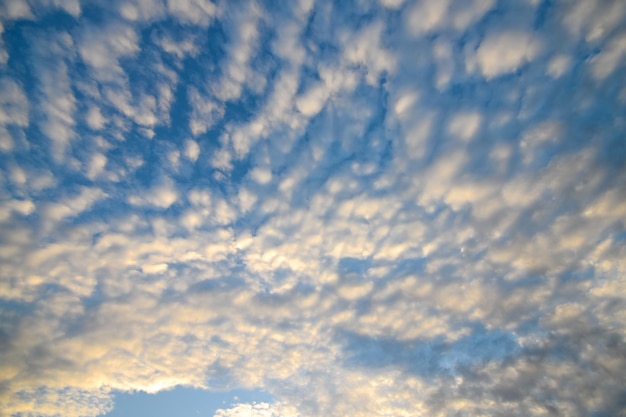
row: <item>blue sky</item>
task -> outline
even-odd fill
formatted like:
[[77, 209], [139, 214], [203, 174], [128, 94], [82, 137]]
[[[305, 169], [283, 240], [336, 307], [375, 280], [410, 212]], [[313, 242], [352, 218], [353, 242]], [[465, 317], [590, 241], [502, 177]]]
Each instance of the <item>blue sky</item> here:
[[626, 3], [619, 0], [355, 0], [351, 1], [67, 0], [1, 1], [0, 9], [0, 416], [192, 415], [222, 417], [405, 416], [626, 416], [626, 143]]

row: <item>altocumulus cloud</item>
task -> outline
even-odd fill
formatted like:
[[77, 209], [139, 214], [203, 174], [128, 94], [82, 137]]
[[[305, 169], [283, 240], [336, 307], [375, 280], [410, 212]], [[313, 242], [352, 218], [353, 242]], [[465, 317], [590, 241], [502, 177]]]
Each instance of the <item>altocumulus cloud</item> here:
[[96, 416], [112, 409], [115, 392], [156, 392], [182, 386], [216, 390], [228, 388], [263, 389], [275, 403], [238, 404], [217, 411], [216, 416], [626, 416], [626, 97], [626, 3], [619, 0], [504, 0], [224, 1], [194, 0], [2, 1], [0, 11], [0, 416]]

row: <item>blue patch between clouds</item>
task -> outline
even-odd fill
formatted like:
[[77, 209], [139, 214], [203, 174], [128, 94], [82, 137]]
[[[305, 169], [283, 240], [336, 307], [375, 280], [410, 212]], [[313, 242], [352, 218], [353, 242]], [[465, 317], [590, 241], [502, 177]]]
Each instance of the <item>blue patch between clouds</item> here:
[[489, 362], [500, 362], [519, 355], [522, 351], [515, 335], [501, 330], [489, 330], [476, 325], [471, 333], [449, 343], [441, 336], [431, 339], [420, 338], [407, 340], [400, 340], [384, 337], [370, 336], [347, 331], [339, 331], [337, 337], [343, 347], [346, 365], [356, 367], [375, 368], [392, 367], [410, 374], [416, 374], [422, 377], [447, 377], [466, 373], [476, 366], [482, 366]]
[[271, 402], [273, 397], [263, 391], [253, 390], [231, 390], [219, 392], [211, 392], [203, 390], [183, 387], [176, 387], [175, 389], [152, 394], [142, 392], [128, 393], [115, 393], [114, 400], [117, 406], [103, 417], [135, 417], [140, 416], [163, 417], [184, 417], [213, 416], [216, 410], [222, 408], [227, 408], [236, 403]]

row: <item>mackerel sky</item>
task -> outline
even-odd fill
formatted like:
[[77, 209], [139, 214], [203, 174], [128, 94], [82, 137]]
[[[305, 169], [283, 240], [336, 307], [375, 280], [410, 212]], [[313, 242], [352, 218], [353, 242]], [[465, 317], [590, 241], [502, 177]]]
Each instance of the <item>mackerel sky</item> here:
[[0, 417], [151, 415], [226, 417], [299, 417], [626, 416], [626, 2], [622, 0], [90, 0], [0, 0]]

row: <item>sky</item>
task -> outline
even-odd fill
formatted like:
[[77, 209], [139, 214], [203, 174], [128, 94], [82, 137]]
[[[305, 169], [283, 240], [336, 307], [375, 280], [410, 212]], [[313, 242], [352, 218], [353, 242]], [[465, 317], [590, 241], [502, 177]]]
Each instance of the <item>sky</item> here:
[[626, 416], [626, 2], [617, 0], [0, 0], [0, 417], [105, 416], [311, 417]]

